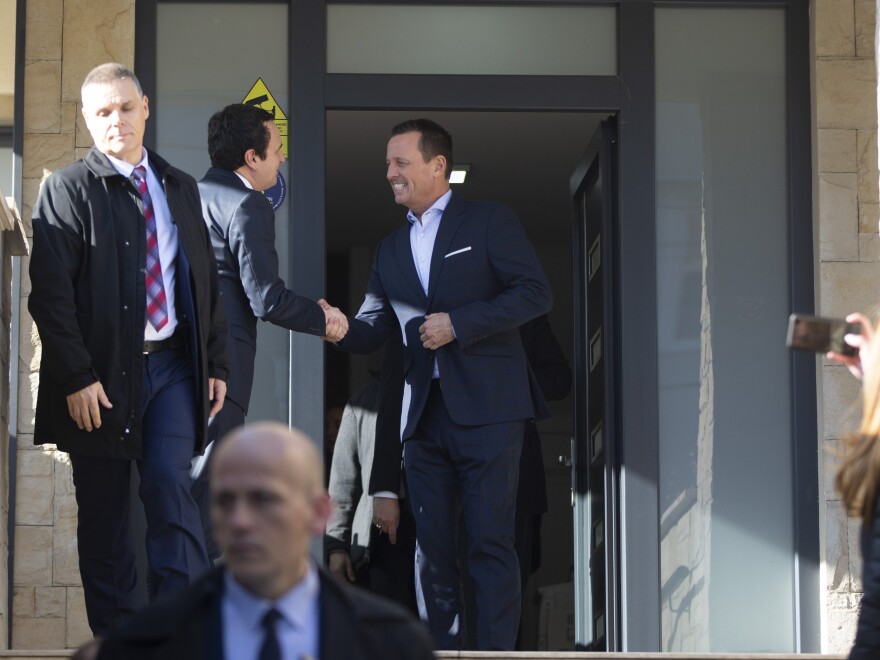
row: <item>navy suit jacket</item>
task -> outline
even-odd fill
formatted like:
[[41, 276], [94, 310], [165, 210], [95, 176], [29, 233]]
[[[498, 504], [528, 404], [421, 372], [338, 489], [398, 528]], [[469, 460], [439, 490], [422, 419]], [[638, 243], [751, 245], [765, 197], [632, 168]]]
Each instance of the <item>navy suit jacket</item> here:
[[[402, 410], [402, 441], [412, 436], [428, 397], [435, 355], [438, 363], [444, 401], [452, 420], [461, 425], [479, 425], [546, 416], [547, 408], [538, 385], [528, 366], [518, 329], [520, 325], [552, 308], [552, 296], [548, 281], [518, 219], [509, 208], [493, 203], [467, 201], [453, 194], [441, 218], [431, 262], [429, 286], [426, 295], [419, 280], [412, 256], [409, 224], [392, 233], [379, 244], [373, 264], [366, 298], [340, 346], [355, 352], [371, 352], [379, 348], [397, 323], [403, 332], [405, 383]], [[418, 329], [423, 323], [425, 315], [436, 312], [449, 313], [457, 339], [434, 352], [423, 348]]]
[[[188, 588], [153, 604], [112, 631], [104, 640], [98, 655], [99, 660], [236, 660], [236, 657], [227, 657], [223, 650], [221, 605], [223, 589], [222, 569], [215, 569]], [[341, 584], [323, 569], [319, 569], [320, 589], [319, 655], [322, 660], [369, 660], [376, 658], [395, 660], [432, 660], [431, 642], [424, 626], [395, 604], [353, 587]]]
[[291, 330], [321, 336], [326, 332], [324, 312], [316, 302], [287, 289], [279, 275], [278, 258], [275, 248], [275, 215], [271, 205], [262, 193], [248, 188], [233, 171], [212, 167], [198, 184], [204, 220], [207, 224], [218, 268], [220, 292], [228, 321], [229, 337], [227, 348], [230, 369], [226, 396], [247, 412], [252, 387], [257, 333], [257, 318]]

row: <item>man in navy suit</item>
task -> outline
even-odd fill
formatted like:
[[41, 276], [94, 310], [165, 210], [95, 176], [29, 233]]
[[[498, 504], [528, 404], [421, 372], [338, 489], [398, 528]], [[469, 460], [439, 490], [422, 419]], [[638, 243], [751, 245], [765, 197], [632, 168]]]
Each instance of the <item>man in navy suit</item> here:
[[271, 114], [255, 106], [232, 104], [215, 113], [208, 124], [208, 149], [212, 165], [198, 185], [204, 219], [207, 225], [218, 268], [220, 293], [228, 320], [229, 336], [227, 343], [229, 374], [225, 408], [211, 421], [209, 429], [209, 449], [205, 456], [196, 460], [193, 467], [193, 494], [199, 505], [209, 556], [214, 560], [220, 553], [211, 537], [207, 464], [215, 442], [232, 429], [243, 424], [248, 408], [253, 381], [258, 318], [293, 331], [339, 339], [347, 328], [347, 319], [337, 310], [324, 311], [317, 303], [288, 289], [279, 275], [278, 256], [275, 247], [275, 213], [263, 192], [275, 185], [279, 167], [285, 162], [280, 134]]
[[[404, 464], [409, 496], [416, 522], [420, 555], [419, 574], [431, 634], [438, 649], [454, 649], [462, 647], [464, 616], [455, 536], [463, 510], [468, 540], [468, 570], [476, 587], [476, 644], [479, 649], [513, 650], [520, 613], [520, 577], [513, 543], [517, 482], [525, 420], [547, 412], [539, 388], [529, 369], [518, 330], [523, 323], [551, 309], [552, 299], [549, 284], [516, 216], [510, 209], [495, 203], [466, 201], [452, 194], [448, 180], [453, 164], [451, 135], [433, 121], [418, 118], [395, 126], [387, 148], [387, 177], [397, 203], [408, 208], [407, 225], [389, 235], [378, 245], [365, 300], [340, 346], [357, 353], [377, 350], [398, 323], [403, 333], [405, 382], [401, 418]], [[375, 493], [373, 521], [382, 531], [393, 535], [399, 516], [392, 493]]]

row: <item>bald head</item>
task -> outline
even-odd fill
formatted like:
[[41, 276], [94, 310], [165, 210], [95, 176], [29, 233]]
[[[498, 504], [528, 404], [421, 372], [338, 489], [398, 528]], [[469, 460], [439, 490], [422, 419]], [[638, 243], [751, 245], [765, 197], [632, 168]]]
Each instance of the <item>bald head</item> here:
[[225, 556], [227, 567], [239, 583], [260, 597], [274, 599], [295, 585], [305, 575], [311, 539], [322, 535], [330, 510], [329, 497], [322, 485], [323, 474], [321, 458], [312, 441], [302, 433], [279, 424], [266, 422], [245, 426], [233, 432], [221, 441], [213, 457], [210, 478], [212, 498], [212, 520], [217, 544]]
[[290, 479], [310, 494], [314, 494], [322, 488], [323, 474], [322, 460], [313, 441], [300, 431], [275, 422], [261, 422], [240, 427], [232, 432], [219, 444], [212, 461], [212, 481], [215, 472], [224, 469], [225, 462], [233, 466], [243, 462], [264, 462], [270, 464], [284, 463], [288, 468], [285, 472]]

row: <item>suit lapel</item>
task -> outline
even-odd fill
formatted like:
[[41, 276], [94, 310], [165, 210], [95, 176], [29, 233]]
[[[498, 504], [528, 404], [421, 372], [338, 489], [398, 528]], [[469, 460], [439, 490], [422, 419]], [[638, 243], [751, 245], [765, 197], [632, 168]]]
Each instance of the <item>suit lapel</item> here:
[[407, 221], [406, 227], [398, 231], [395, 240], [394, 253], [398, 256], [399, 262], [399, 266], [402, 272], [403, 280], [411, 284], [419, 302], [423, 307], [426, 302], [426, 296], [419, 279], [418, 273], [415, 266], [410, 239], [411, 224]]
[[431, 262], [427, 302], [427, 308], [429, 310], [445, 260], [445, 255], [448, 254], [449, 248], [464, 218], [464, 204], [454, 193], [442, 215], [434, 245]]
[[355, 644], [356, 633], [355, 624], [350, 615], [352, 611], [351, 604], [346, 602], [340, 591], [340, 587], [336, 585], [319, 568], [319, 574], [321, 587], [320, 594], [320, 614], [319, 653], [321, 660], [353, 660], [359, 657]]

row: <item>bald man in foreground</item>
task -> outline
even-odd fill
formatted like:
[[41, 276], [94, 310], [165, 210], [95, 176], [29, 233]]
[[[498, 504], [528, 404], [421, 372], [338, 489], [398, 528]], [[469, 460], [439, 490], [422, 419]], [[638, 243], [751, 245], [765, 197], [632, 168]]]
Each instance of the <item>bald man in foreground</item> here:
[[321, 460], [312, 442], [304, 434], [275, 423], [258, 423], [234, 430], [217, 448], [210, 474], [212, 515], [215, 536], [226, 562], [188, 589], [171, 598], [157, 602], [105, 638], [98, 659], [126, 658], [261, 660], [347, 660], [376, 658], [426, 660], [433, 658], [430, 638], [423, 626], [394, 604], [342, 585], [315, 564], [308, 554], [312, 539], [322, 535], [333, 506], [324, 487]]

